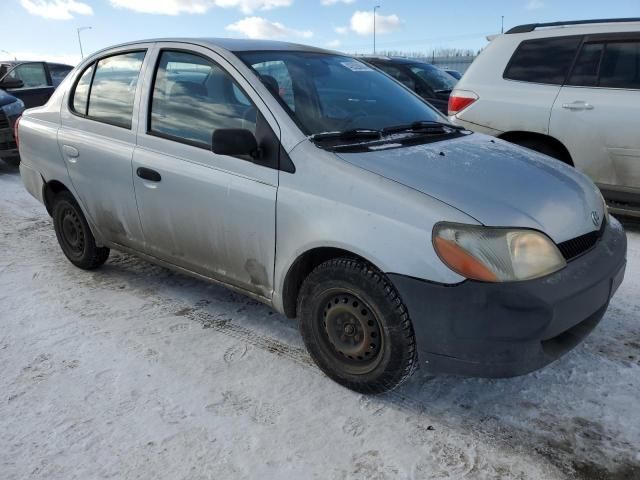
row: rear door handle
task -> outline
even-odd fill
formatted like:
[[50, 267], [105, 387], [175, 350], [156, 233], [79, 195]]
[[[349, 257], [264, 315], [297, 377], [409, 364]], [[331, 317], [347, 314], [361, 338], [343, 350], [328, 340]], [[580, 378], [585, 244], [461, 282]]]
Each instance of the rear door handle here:
[[78, 149], [72, 146], [68, 145], [63, 145], [63, 151], [69, 162], [74, 163], [76, 163], [79, 156], [79, 152]]
[[586, 102], [582, 101], [577, 101], [570, 103], [566, 103], [562, 105], [562, 108], [574, 111], [590, 110], [594, 110], [594, 106]]
[[149, 181], [156, 182], [161, 182], [161, 175], [157, 171], [147, 168], [143, 167], [139, 167], [136, 171], [137, 175], [141, 178]]

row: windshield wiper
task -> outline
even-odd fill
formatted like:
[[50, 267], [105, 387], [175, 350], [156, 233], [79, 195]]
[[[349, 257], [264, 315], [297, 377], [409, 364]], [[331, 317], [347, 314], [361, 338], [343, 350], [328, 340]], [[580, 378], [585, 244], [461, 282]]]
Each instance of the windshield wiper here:
[[466, 128], [444, 122], [432, 121], [417, 121], [407, 124], [403, 124], [386, 127], [382, 130], [385, 133], [396, 133], [410, 131], [420, 133], [447, 133], [445, 129], [446, 128], [457, 131], [465, 130]]
[[367, 129], [349, 129], [351, 130], [337, 131], [331, 131], [318, 133], [311, 135], [310, 139], [313, 141], [320, 141], [334, 139], [340, 140], [371, 139], [376, 140], [381, 138], [382, 134], [381, 130]]

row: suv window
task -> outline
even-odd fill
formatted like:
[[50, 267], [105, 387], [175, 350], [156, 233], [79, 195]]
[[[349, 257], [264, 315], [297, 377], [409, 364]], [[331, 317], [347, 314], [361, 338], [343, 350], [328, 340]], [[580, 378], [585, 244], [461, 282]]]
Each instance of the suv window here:
[[602, 60], [599, 85], [602, 87], [636, 89], [640, 89], [640, 41], [626, 42], [607, 43]]
[[164, 50], [161, 55], [155, 75], [148, 132], [205, 148], [211, 148], [213, 131], [222, 128], [243, 128], [255, 132], [257, 110], [241, 89], [223, 69], [212, 61], [198, 55], [184, 52]]
[[8, 78], [18, 79], [22, 81], [24, 85], [23, 88], [35, 88], [48, 86], [47, 78], [43, 63], [28, 63], [26, 64], [19, 65], [9, 72]]
[[139, 74], [145, 54], [143, 50], [108, 57], [98, 60], [91, 86], [87, 114], [91, 118], [108, 123], [127, 128], [131, 128], [134, 100]]
[[538, 83], [553, 84], [559, 85], [564, 83], [581, 40], [581, 37], [557, 37], [523, 41], [517, 48], [505, 70], [504, 78], [507, 79]]
[[603, 44], [599, 43], [589, 43], [584, 45], [577, 59], [573, 70], [567, 84], [577, 86], [594, 86], [598, 84], [598, 76], [603, 48]]

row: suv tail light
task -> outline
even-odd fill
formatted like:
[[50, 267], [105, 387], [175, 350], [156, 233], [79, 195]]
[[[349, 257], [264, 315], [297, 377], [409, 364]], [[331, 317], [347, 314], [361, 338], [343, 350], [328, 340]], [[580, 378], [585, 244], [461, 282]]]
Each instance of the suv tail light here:
[[479, 98], [477, 94], [471, 91], [459, 90], [454, 90], [451, 94], [449, 98], [448, 107], [448, 112], [449, 116], [455, 115], [468, 107], [475, 102]]
[[17, 149], [19, 146], [19, 133], [18, 129], [21, 118], [21, 116], [19, 116], [16, 120], [14, 124], [13, 130], [15, 142]]

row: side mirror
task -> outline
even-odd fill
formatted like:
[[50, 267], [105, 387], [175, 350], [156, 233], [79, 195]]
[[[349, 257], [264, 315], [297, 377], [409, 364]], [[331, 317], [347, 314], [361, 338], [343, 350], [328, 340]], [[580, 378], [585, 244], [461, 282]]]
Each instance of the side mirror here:
[[0, 81], [0, 88], [7, 89], [16, 89], [21, 88], [24, 86], [24, 82], [22, 80], [15, 78], [4, 78], [4, 79]]
[[220, 155], [237, 156], [249, 156], [255, 159], [259, 157], [259, 149], [256, 138], [252, 132], [246, 129], [218, 129], [213, 132], [212, 139], [212, 152]]

